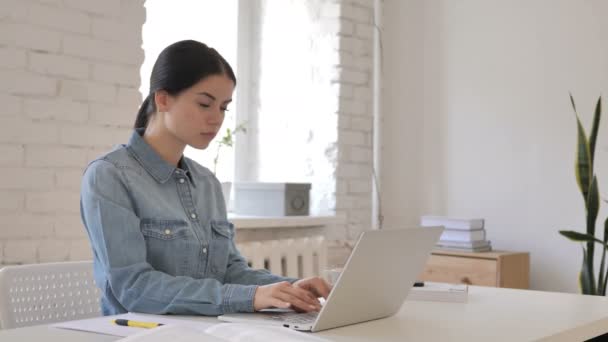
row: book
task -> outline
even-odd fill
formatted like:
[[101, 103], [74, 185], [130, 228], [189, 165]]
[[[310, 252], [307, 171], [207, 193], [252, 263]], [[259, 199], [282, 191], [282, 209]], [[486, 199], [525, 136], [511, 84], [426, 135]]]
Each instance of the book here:
[[489, 240], [475, 241], [460, 241], [444, 240], [440, 240], [435, 244], [438, 246], [442, 246], [460, 248], [480, 248], [484, 247], [491, 246], [491, 242]]
[[204, 329], [190, 326], [174, 325], [166, 325], [150, 329], [146, 329], [140, 332], [118, 340], [122, 342], [197, 342], [201, 341], [222, 342], [255, 342], [278, 341], [325, 342], [329, 340], [315, 336], [279, 326], [269, 325], [233, 323], [220, 323]]
[[424, 286], [420, 287], [413, 287], [408, 295], [407, 300], [414, 301], [427, 301], [448, 302], [465, 303], [468, 299], [468, 285], [464, 284], [454, 284], [430, 282], [424, 282]]
[[427, 226], [443, 226], [447, 229], [466, 230], [476, 230], [484, 228], [484, 219], [480, 218], [469, 219], [465, 218], [454, 218], [442, 216], [432, 216], [428, 215], [426, 216], [422, 216], [420, 225], [424, 227]]
[[465, 252], [488, 252], [492, 250], [490, 242], [488, 241], [489, 242], [485, 245], [475, 247], [471, 247], [461, 246], [453, 244], [443, 244], [439, 241], [436, 245], [436, 248], [444, 250], [454, 251]]
[[472, 242], [475, 241], [482, 241], [486, 239], [486, 233], [485, 229], [468, 230], [448, 229], [444, 229], [444, 230], [439, 240], [452, 241]]

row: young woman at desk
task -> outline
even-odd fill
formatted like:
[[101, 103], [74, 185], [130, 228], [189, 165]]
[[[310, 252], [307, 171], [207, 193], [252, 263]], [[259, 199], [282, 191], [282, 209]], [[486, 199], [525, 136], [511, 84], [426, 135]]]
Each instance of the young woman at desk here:
[[216, 315], [235, 312], [250, 312], [272, 307], [286, 308], [291, 307], [299, 311], [312, 311], [321, 309], [317, 297], [327, 297], [331, 287], [319, 277], [298, 280], [273, 275], [264, 270], [252, 270], [235, 247], [233, 225], [228, 221], [220, 183], [208, 169], [182, 155], [186, 145], [204, 150], [219, 131], [236, 84], [236, 78], [230, 66], [217, 51], [199, 42], [189, 40], [174, 43], [163, 50], [154, 65], [150, 81], [150, 93], [140, 107], [130, 141], [92, 162], [84, 173], [81, 191], [81, 216], [88, 233], [94, 254], [94, 277], [102, 292], [101, 305], [104, 316], [128, 312]]

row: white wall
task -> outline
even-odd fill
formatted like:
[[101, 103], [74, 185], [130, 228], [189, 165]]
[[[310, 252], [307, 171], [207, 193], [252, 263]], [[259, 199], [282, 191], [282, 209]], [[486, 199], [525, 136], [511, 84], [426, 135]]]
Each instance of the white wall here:
[[[529, 251], [531, 255], [531, 287], [535, 289], [577, 292], [577, 272], [582, 261], [581, 247], [559, 236], [557, 230], [567, 228], [584, 229], [584, 207], [574, 179], [575, 122], [568, 98], [569, 90], [575, 96], [585, 127], [589, 129], [595, 100], [608, 86], [608, 24], [604, 19], [608, 13], [608, 3], [600, 0], [588, 1], [498, 1], [476, 0], [444, 1], [406, 1], [386, 0], [384, 4], [384, 122], [382, 178], [387, 224], [415, 223], [421, 213], [485, 217], [488, 236], [496, 249]], [[596, 154], [600, 193], [606, 194], [608, 139], [605, 117]], [[602, 228], [606, 209], [600, 212]]]
[[82, 171], [88, 162], [115, 144], [127, 139], [141, 99], [137, 88], [139, 84], [139, 68], [143, 59], [141, 44], [141, 29], [145, 16], [143, 1], [119, 0], [92, 1], [68, 0], [58, 1], [2, 0], [0, 4], [0, 144], [0, 264], [90, 259], [92, 256], [87, 237], [79, 217], [79, 190]]

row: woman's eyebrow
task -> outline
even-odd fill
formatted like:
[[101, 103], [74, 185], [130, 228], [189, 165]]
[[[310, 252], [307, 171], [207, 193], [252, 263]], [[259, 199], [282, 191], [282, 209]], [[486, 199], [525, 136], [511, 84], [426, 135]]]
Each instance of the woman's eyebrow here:
[[[196, 94], [200, 95], [204, 95], [215, 101], [216, 99], [216, 97], [206, 92], [200, 92]], [[232, 102], [232, 99], [228, 99], [222, 103], [227, 103], [225, 104]]]
[[216, 97], [206, 92], [200, 92], [196, 94], [200, 95], [204, 95], [212, 99], [212, 100], [216, 100]]

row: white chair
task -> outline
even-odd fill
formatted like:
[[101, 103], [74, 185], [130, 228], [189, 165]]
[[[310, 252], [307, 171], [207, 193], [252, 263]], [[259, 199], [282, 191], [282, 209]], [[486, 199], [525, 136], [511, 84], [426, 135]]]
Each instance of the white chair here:
[[14, 328], [101, 316], [99, 300], [100, 294], [94, 282], [92, 261], [49, 263], [9, 266], [0, 269], [0, 326], [4, 329]]

